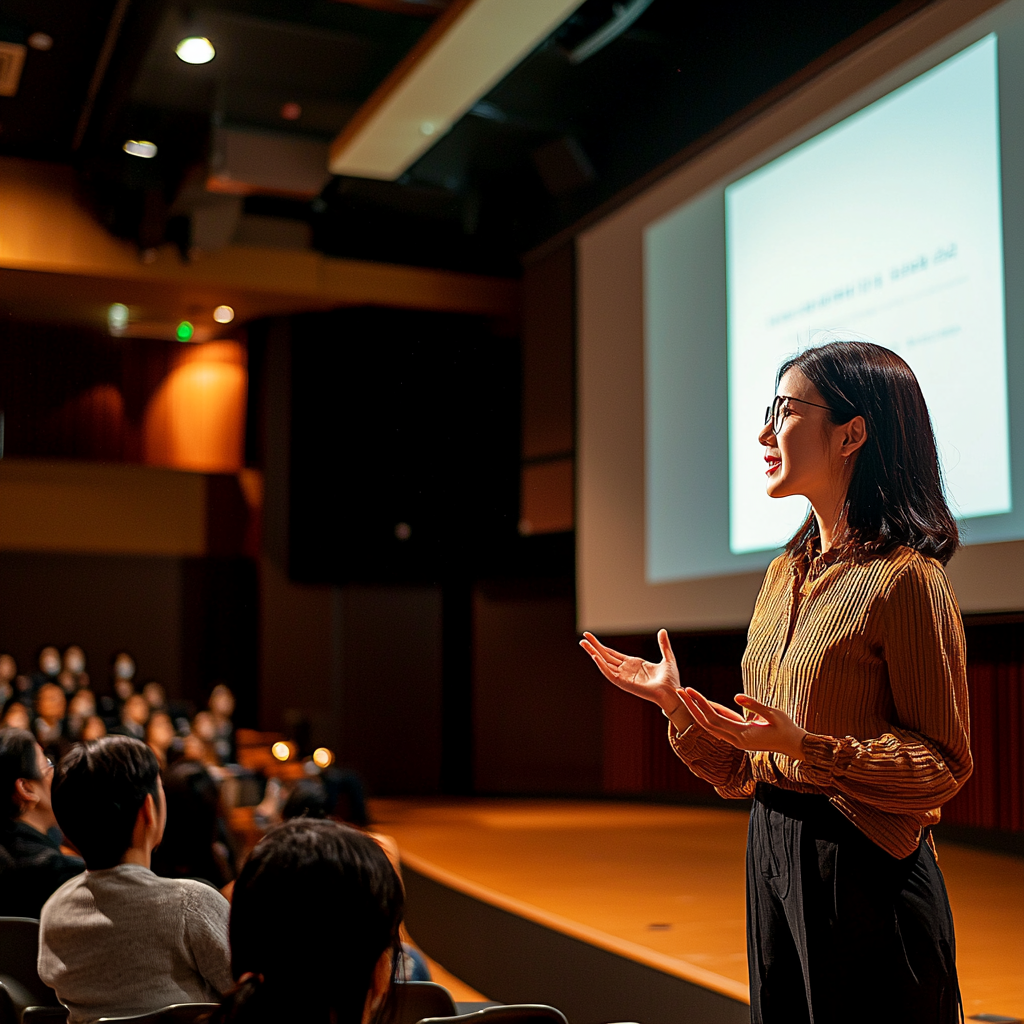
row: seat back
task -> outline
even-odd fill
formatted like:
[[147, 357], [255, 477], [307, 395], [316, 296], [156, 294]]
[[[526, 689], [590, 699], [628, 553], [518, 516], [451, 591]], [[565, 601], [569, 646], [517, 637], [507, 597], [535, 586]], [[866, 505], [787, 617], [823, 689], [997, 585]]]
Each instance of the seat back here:
[[556, 1008], [541, 1004], [510, 1004], [489, 1007], [467, 1014], [445, 1018], [432, 1018], [421, 1020], [416, 1024], [568, 1024], [565, 1016]]
[[447, 989], [433, 982], [400, 982], [395, 985], [395, 1011], [391, 1024], [414, 1024], [426, 1018], [440, 1018], [455, 1017], [457, 1010]]
[[39, 923], [36, 919], [14, 917], [0, 917], [0, 978], [12, 979], [18, 987], [30, 996], [32, 1004], [57, 1006], [56, 997], [52, 989], [45, 985], [38, 976], [37, 967]]
[[100, 1022], [107, 1024], [154, 1024], [195, 1024], [219, 1008], [220, 1003], [180, 1003], [167, 1006], [160, 1009], [143, 1014], [125, 1017], [101, 1017]]

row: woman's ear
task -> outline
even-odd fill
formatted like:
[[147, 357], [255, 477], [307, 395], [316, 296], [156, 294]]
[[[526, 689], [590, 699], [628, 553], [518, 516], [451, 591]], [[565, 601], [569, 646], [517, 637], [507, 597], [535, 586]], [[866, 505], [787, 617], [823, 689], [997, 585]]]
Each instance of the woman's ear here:
[[847, 458], [861, 448], [866, 443], [867, 437], [866, 422], [863, 416], [857, 415], [843, 426], [843, 433], [841, 451], [842, 457]]
[[33, 806], [38, 802], [38, 798], [35, 793], [30, 780], [20, 778], [15, 781], [15, 794], [21, 806], [20, 813], [24, 813], [27, 808], [26, 805]]

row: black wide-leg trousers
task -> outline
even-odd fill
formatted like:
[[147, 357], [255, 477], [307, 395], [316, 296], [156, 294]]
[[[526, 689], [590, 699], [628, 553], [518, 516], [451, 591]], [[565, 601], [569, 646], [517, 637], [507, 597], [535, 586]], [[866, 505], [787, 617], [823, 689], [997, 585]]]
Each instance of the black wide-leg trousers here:
[[841, 1024], [888, 1018], [911, 1024], [952, 1024], [961, 1020], [953, 924], [944, 882], [932, 852], [924, 840], [913, 855], [897, 860], [872, 842], [822, 796], [797, 794], [759, 783], [751, 813], [747, 849], [747, 926], [752, 1024]]

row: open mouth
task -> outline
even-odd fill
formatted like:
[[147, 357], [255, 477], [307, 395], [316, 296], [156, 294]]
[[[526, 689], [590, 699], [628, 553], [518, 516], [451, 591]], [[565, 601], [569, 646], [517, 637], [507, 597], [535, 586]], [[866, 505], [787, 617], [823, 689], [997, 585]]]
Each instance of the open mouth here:
[[766, 475], [770, 477], [781, 467], [782, 462], [781, 458], [765, 455], [765, 461], [767, 464]]

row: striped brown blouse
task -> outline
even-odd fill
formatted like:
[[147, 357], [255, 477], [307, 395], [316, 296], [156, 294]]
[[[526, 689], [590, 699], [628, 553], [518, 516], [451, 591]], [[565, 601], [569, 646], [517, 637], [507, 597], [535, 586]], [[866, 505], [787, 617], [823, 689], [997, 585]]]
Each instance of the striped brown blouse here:
[[827, 555], [808, 561], [782, 555], [769, 568], [753, 612], [742, 667], [745, 692], [766, 704], [782, 709], [808, 732], [800, 762], [778, 753], [742, 751], [711, 736], [694, 723], [681, 734], [670, 726], [670, 742], [680, 758], [724, 797], [751, 797], [758, 780], [797, 792], [822, 793], [868, 837], [895, 857], [907, 857], [917, 848], [923, 828], [939, 822], [941, 805], [952, 797], [971, 774], [964, 635], [957, 603], [940, 564], [907, 547], [862, 563]]

